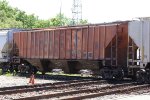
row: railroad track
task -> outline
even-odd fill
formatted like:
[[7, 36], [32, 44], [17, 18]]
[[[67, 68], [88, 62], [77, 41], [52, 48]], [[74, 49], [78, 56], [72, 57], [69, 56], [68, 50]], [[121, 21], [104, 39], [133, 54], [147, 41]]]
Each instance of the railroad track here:
[[63, 87], [64, 88], [83, 85], [96, 84], [105, 83], [108, 81], [100, 80], [79, 80], [77, 81], [69, 81], [65, 82], [49, 83], [42, 84], [30, 85], [18, 86], [10, 87], [0, 88], [0, 95], [6, 95], [11, 94], [22, 93], [26, 92], [39, 91], [53, 89], [58, 89]]
[[86, 89], [82, 89], [82, 88], [79, 90], [70, 90], [69, 92], [69, 90], [65, 92], [57, 93], [55, 93], [43, 95], [28, 97], [27, 97], [16, 99], [14, 100], [32, 100], [47, 99], [45, 98], [52, 99], [58, 99], [59, 97], [59, 100], [73, 100], [84, 99], [97, 97], [101, 96], [114, 94], [125, 93], [134, 90], [134, 91], [138, 89], [145, 88], [149, 87], [150, 85], [145, 84], [143, 85], [137, 85], [134, 83], [127, 83], [123, 84], [120, 84], [107, 86], [96, 88]]
[[[103, 80], [80, 80], [76, 81], [70, 81], [64, 82], [50, 83], [41, 84], [31, 85], [29, 87], [29, 85], [13, 87], [0, 88], [0, 98], [4, 97], [5, 96], [12, 96], [12, 98], [7, 97], [10, 99], [23, 100], [33, 100], [49, 98], [54, 98], [61, 97], [63, 100], [64, 98], [66, 99], [68, 98], [68, 100], [73, 98], [78, 99], [75, 95], [83, 94], [87, 93], [89, 96], [89, 92], [91, 95], [91, 92], [94, 93], [94, 90], [96, 92], [100, 90], [104, 90], [108, 88], [111, 89], [109, 88], [120, 86], [124, 86], [125, 83], [131, 82], [132, 81], [115, 82], [110, 82]], [[13, 95], [18, 95], [21, 97], [14, 98], [13, 99]], [[70, 98], [69, 96], [69, 98], [67, 97], [68, 95], [72, 97]], [[34, 93], [37, 95], [31, 95], [30, 94], [34, 94]], [[31, 97], [27, 97], [29, 96], [29, 94]], [[28, 94], [26, 94], [27, 92]], [[83, 95], [85, 96], [87, 95]], [[79, 96], [81, 97], [83, 96]], [[88, 89], [89, 88], [91, 89]]]
[[81, 94], [77, 94], [73, 93], [70, 97], [69, 95], [68, 97], [63, 95], [60, 99], [60, 96], [59, 99], [64, 100], [71, 100], [86, 99], [93, 98], [102, 96], [114, 94], [129, 93], [133, 91], [141, 89], [150, 87], [150, 85], [136, 85], [136, 86], [132, 84], [127, 84], [123, 85], [119, 85], [110, 87], [106, 87], [99, 89], [85, 90], [83, 90], [79, 93]]

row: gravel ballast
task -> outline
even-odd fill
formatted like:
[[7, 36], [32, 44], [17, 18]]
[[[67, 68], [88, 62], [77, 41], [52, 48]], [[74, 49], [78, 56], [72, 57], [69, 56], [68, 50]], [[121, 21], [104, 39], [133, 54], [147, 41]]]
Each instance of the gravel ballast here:
[[[121, 94], [107, 95], [102, 97], [98, 97], [90, 99], [84, 99], [87, 100], [144, 100], [142, 99], [146, 100], [150, 100], [150, 93], [149, 89], [147, 90], [139, 91], [128, 94]], [[0, 88], [5, 87], [19, 86], [24, 85], [30, 85], [29, 82], [29, 78], [25, 77], [14, 76], [10, 76], [0, 75]], [[52, 79], [47, 80], [35, 78], [35, 84], [50, 83], [60, 82], [61, 81], [54, 80], [50, 80]], [[15, 98], [14, 95], [11, 99], [9, 96], [1, 96], [0, 100], [9, 100]], [[16, 94], [16, 98], [20, 97], [21, 96], [20, 94]], [[31, 95], [35, 95], [39, 93], [37, 92], [36, 92]], [[27, 96], [29, 96], [32, 94], [26, 93]], [[43, 92], [45, 93], [47, 92], [42, 91], [43, 94]], [[60, 100], [56, 98], [55, 100]]]
[[[31, 85], [29, 84], [29, 80], [30, 78], [25, 77], [13, 76], [9, 76], [1, 75], [0, 78], [0, 88], [5, 87], [17, 86], [26, 85]], [[51, 83], [60, 82], [55, 80], [50, 80], [38, 79], [35, 78], [35, 84], [50, 83]]]

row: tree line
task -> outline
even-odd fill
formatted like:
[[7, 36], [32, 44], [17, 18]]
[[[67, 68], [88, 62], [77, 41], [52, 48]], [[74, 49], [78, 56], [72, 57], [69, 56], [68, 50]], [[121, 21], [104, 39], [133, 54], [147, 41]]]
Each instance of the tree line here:
[[[14, 8], [10, 6], [9, 5], [7, 1], [5, 0], [0, 0], [0, 28], [41, 28], [53, 26], [63, 26], [70, 25], [72, 24], [72, 20], [69, 18], [68, 18], [63, 14], [58, 14], [53, 18], [51, 18], [47, 20], [42, 20], [38, 18], [39, 17], [33, 14], [29, 14], [31, 15], [25, 14], [27, 13], [23, 11], [18, 9], [19, 8]], [[80, 24], [86, 24], [88, 23], [87, 20], [82, 20], [81, 19]]]

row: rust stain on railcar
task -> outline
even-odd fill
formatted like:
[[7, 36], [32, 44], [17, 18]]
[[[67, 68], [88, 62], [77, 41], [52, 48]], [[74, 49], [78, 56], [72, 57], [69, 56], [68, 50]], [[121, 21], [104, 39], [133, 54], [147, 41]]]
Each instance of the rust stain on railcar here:
[[24, 49], [23, 48], [24, 44], [23, 43], [23, 38], [24, 38], [22, 33], [24, 32], [20, 32], [19, 34], [20, 34], [19, 40], [20, 44], [19, 43], [20, 47], [19, 45], [20, 49], [20, 57], [23, 58]]
[[93, 59], [93, 58], [94, 50], [93, 52], [94, 48], [93, 50], [94, 44], [94, 34], [95, 36], [94, 30], [94, 26], [92, 26], [88, 28], [89, 32], [88, 37], [88, 56], [87, 54], [88, 58], [89, 59]]
[[49, 41], [49, 32], [48, 31], [44, 31], [44, 41], [43, 54], [44, 52], [43, 57], [47, 59], [48, 59], [48, 58], [49, 53], [48, 55], [49, 48], [49, 43], [48, 45]]
[[36, 32], [35, 37], [36, 42], [35, 43], [35, 58], [38, 58], [39, 56], [39, 34], [38, 36], [39, 32]]
[[65, 59], [66, 58], [65, 55], [66, 52], [65, 51], [66, 47], [65, 49], [66, 44], [65, 46], [66, 42], [65, 41], [66, 37], [66, 33], [64, 32], [67, 32], [63, 29], [64, 30], [60, 30], [60, 59]]
[[30, 47], [31, 54], [31, 58], [35, 58], [35, 40], [36, 42], [35, 37], [36, 32], [31, 32], [31, 49]]
[[117, 25], [116, 24], [114, 25], [106, 26], [106, 32], [105, 30], [106, 35], [106, 39], [105, 42], [106, 40], [105, 49], [105, 62], [106, 62], [105, 64], [106, 66], [109, 65], [107, 66], [116, 65], [117, 54], [116, 56], [117, 52], [116, 54], [117, 45], [117, 41], [116, 40], [117, 36], [116, 38], [117, 34]]
[[71, 59], [71, 43], [72, 45], [71, 36], [71, 29], [67, 29], [66, 32], [66, 59]]
[[83, 32], [82, 34], [82, 28], [81, 28], [77, 30], [77, 59], [81, 59], [82, 57], [82, 36]]
[[95, 32], [94, 37], [94, 48], [93, 49], [94, 57], [95, 61], [97, 59], [99, 59], [99, 55], [100, 53], [99, 54], [100, 48], [99, 50], [100, 45], [99, 47], [100, 43], [100, 38], [99, 40], [100, 37], [99, 32], [100, 34], [99, 27], [100, 26], [95, 26], [94, 29], [94, 34]]
[[77, 39], [77, 35], [78, 29], [72, 29], [72, 39], [71, 37], [72, 41], [71, 49], [72, 47], [71, 55], [72, 57], [70, 58], [75, 59], [77, 59], [77, 44], [78, 46]]
[[104, 26], [99, 26], [99, 36], [100, 36], [99, 40], [100, 38], [99, 43], [100, 41], [99, 46], [99, 59], [104, 59], [105, 55], [105, 44], [106, 40], [105, 42], [106, 38], [106, 34], [105, 33], [106, 29], [105, 31], [106, 27]]
[[106, 26], [106, 32], [105, 30], [106, 37], [105, 41], [106, 41], [105, 47], [107, 47], [115, 35], [116, 35], [117, 31], [117, 25], [109, 25], [111, 26]]
[[82, 59], [87, 59], [88, 55], [87, 57], [88, 47], [88, 28], [83, 28], [82, 30], [83, 34], [81, 35], [83, 36], [82, 40], [83, 38], [82, 43]]
[[[113, 66], [118, 66], [118, 67], [126, 65], [127, 64], [126, 60], [127, 62], [127, 50], [128, 36], [127, 38], [128, 30], [127, 32], [128, 28], [128, 24], [126, 23], [127, 24], [121, 23], [123, 24], [120, 24], [109, 27], [110, 30], [106, 30], [109, 31], [105, 33], [107, 34], [111, 34], [111, 38], [112, 38], [110, 42], [106, 41], [108, 42], [105, 49], [105, 60], [107, 57], [106, 64], [106, 65]], [[107, 36], [106, 39], [108, 38]], [[114, 34], [115, 32], [115, 36]]]
[[26, 33], [28, 34], [27, 41], [27, 58], [31, 58], [31, 32]]
[[59, 43], [60, 37], [59, 39], [60, 31], [61, 30], [55, 30], [54, 35], [54, 53], [53, 51], [54, 55], [54, 59], [59, 59], [59, 48], [60, 50], [59, 45], [60, 47]]
[[27, 43], [28, 45], [27, 40], [27, 32], [22, 33], [23, 35], [23, 41], [22, 39], [23, 45], [23, 49], [24, 53], [23, 51], [23, 57], [27, 58]]
[[21, 51], [21, 57], [24, 57], [23, 53], [24, 55], [24, 33], [22, 32], [20, 32], [20, 39], [21, 45], [21, 49], [22, 53]]
[[72, 41], [72, 47], [71, 45], [72, 49], [72, 53], [71, 51], [72, 55], [72, 59], [81, 59], [81, 55], [82, 45], [82, 28], [74, 28], [76, 29], [72, 29], [72, 39], [71, 37]]
[[41, 32], [43, 31], [39, 32], [38, 36], [39, 35], [38, 39], [39, 37], [39, 58], [43, 58], [43, 40], [44, 42], [43, 38], [43, 34], [42, 36], [43, 32]]
[[54, 31], [52, 30], [50, 31], [49, 32], [49, 59], [53, 59], [53, 55], [55, 54], [53, 54], [54, 48]]
[[119, 50], [118, 55], [118, 60], [117, 58], [118, 62], [118, 65], [125, 66], [127, 63], [127, 59], [126, 61], [127, 56], [127, 52], [128, 38], [128, 25], [129, 24], [125, 23], [118, 26], [118, 52]]
[[[111, 55], [110, 49], [110, 44], [111, 42], [115, 42], [115, 38], [116, 34], [120, 31], [120, 37], [126, 37], [125, 33], [127, 33], [127, 28], [126, 30], [127, 25], [122, 25], [122, 27], [119, 23], [117, 27], [117, 24], [102, 24], [98, 25], [87, 25], [83, 27], [82, 26], [70, 27], [58, 28], [47, 30], [36, 30], [24, 32], [18, 32], [14, 37], [18, 40], [14, 40], [18, 46], [19, 50], [19, 56], [26, 58], [30, 58], [49, 59], [76, 59], [103, 60]], [[122, 47], [120, 44], [118, 49], [125, 49], [125, 48], [126, 43], [124, 42], [128, 40], [123, 40]], [[125, 55], [118, 53], [118, 57], [123, 56]], [[124, 60], [124, 58], [123, 58], [119, 60]], [[122, 29], [123, 27], [123, 31], [122, 33]], [[122, 52], [126, 52], [125, 50]]]

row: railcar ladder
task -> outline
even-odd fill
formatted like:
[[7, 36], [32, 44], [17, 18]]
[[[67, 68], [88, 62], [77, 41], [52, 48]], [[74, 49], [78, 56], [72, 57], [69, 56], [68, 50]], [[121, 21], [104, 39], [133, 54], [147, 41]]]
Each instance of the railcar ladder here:
[[[105, 58], [105, 60], [104, 60], [104, 66], [111, 66], [111, 67], [116, 67], [118, 65], [117, 56], [119, 54], [117, 53], [118, 52], [118, 31], [116, 31], [116, 34], [110, 42], [109, 46], [111, 47], [109, 49], [110, 49], [110, 55], [108, 57]], [[106, 28], [105, 28], [105, 32], [106, 32]], [[107, 40], [105, 39], [105, 41]], [[106, 54], [104, 53], [104, 54]], [[118, 27], [118, 26], [117, 26]], [[105, 37], [106, 37], [106, 36]], [[104, 43], [105, 43], [105, 42]], [[105, 45], [105, 44], [104, 44]]]
[[128, 66], [134, 66], [134, 44], [132, 39], [130, 38], [128, 38]]
[[117, 40], [117, 35], [116, 33], [115, 40], [114, 39], [115, 43], [113, 45], [113, 41], [111, 41], [111, 66], [117, 66], [117, 44], [118, 38]]
[[[134, 75], [135, 73], [134, 74], [134, 69], [137, 68], [137, 62], [141, 59], [137, 59], [135, 56], [137, 55], [134, 53], [138, 53], [135, 51], [136, 45], [132, 39], [128, 36], [128, 45], [127, 56], [127, 60], [128, 74], [130, 75]], [[140, 57], [140, 52], [139, 55]]]

